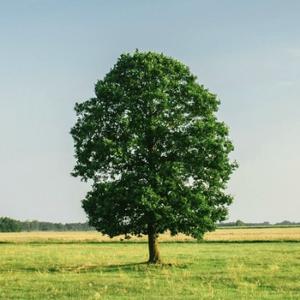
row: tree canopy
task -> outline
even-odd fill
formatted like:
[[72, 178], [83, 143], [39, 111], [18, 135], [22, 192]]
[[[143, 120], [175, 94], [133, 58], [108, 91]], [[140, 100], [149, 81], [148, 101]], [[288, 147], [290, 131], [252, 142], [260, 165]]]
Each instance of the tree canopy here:
[[21, 222], [8, 217], [0, 217], [0, 232], [17, 232], [21, 231], [22, 227], [21, 226]]
[[117, 62], [107, 75], [95, 84], [95, 97], [75, 105], [77, 120], [71, 131], [74, 140], [76, 164], [72, 174], [92, 183], [92, 187], [81, 204], [89, 217], [89, 223], [99, 231], [110, 236], [147, 234], [149, 238], [150, 263], [159, 261], [159, 254], [156, 243], [157, 235], [168, 230], [173, 234], [183, 233], [199, 238], [207, 231], [214, 230], [216, 222], [224, 220], [227, 213], [227, 207], [232, 201], [232, 197], [226, 193], [226, 186], [231, 174], [236, 167], [236, 163], [230, 161], [229, 154], [234, 148], [228, 136], [228, 127], [217, 119], [216, 114], [220, 102], [217, 97], [197, 81], [196, 76], [191, 73], [188, 67], [177, 60], [158, 53], [138, 51], [121, 55]]

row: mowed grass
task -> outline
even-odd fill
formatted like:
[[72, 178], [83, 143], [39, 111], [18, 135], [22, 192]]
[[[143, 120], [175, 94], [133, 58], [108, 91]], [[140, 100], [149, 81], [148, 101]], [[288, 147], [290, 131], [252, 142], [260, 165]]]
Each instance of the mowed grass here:
[[[160, 242], [160, 249], [164, 264], [156, 266], [151, 266], [144, 263], [147, 259], [147, 244], [143, 242], [100, 242], [83, 238], [84, 233], [66, 233], [62, 238], [61, 233], [52, 233], [51, 240], [48, 233], [36, 233], [33, 240], [27, 234], [28, 240], [24, 239], [24, 235], [20, 233], [23, 239], [16, 242], [18, 235], [9, 241], [0, 244], [0, 299], [300, 299], [300, 242], [280, 242], [279, 240], [291, 240], [295, 228], [285, 228], [285, 235], [271, 243], [271, 232], [269, 238], [264, 238], [269, 242], [234, 242], [224, 243], [223, 237], [228, 229], [222, 229], [222, 241], [198, 243], [193, 241], [187, 242]], [[4, 241], [8, 234], [0, 234], [0, 241]], [[70, 239], [66, 240], [67, 234], [73, 235]], [[250, 232], [254, 229], [243, 229]], [[95, 233], [85, 233], [88, 236]], [[36, 239], [39, 234], [41, 239]]]

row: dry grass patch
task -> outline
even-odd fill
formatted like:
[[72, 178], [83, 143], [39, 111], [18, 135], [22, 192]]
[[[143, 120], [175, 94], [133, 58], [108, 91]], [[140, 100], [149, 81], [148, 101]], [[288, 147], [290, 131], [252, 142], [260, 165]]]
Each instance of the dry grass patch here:
[[[285, 241], [300, 241], [300, 227], [296, 227], [294, 228], [253, 228], [227, 229], [217, 229], [216, 231], [205, 234], [204, 240], [209, 241], [276, 241], [280, 240]], [[70, 242], [115, 242], [126, 241], [123, 235], [112, 238], [110, 238], [95, 231], [90, 232], [30, 232], [8, 233], [0, 233], [0, 242], [24, 243], [39, 242], [63, 242], [61, 243]], [[160, 236], [159, 240], [167, 242], [179, 242], [194, 241], [194, 239], [188, 236], [181, 234], [172, 237], [168, 232]], [[139, 237], [134, 236], [128, 241], [139, 242], [147, 241], [147, 236]]]

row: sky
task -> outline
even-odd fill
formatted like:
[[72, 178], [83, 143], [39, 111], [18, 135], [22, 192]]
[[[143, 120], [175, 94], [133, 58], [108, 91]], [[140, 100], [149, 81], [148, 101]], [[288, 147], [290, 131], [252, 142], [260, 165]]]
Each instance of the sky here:
[[70, 175], [75, 162], [73, 156], [73, 142], [69, 132], [75, 121], [74, 104], [94, 96], [94, 84], [106, 74], [114, 64], [121, 53], [133, 51], [137, 48], [142, 51], [157, 51], [176, 58], [188, 65], [199, 81], [220, 98], [221, 104], [218, 116], [229, 125], [231, 138], [236, 148], [231, 157], [239, 162], [239, 168], [232, 177], [228, 189], [235, 199], [229, 210], [229, 221], [240, 219], [247, 222], [278, 222], [283, 220], [300, 221], [300, 67], [300, 1], [255, 0], [251, 1], [228, 0], [208, 1], [154, 0], [150, 1], [130, 0], [119, 1], [65, 0], [0, 0], [0, 215], [20, 219], [34, 219], [59, 222], [79, 222], [87, 220], [80, 201], [89, 189], [88, 185]]

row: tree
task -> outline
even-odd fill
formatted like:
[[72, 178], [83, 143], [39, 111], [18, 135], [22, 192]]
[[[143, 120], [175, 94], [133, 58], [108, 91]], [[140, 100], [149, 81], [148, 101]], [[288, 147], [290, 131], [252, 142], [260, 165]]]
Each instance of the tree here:
[[132, 54], [123, 54], [108, 74], [96, 83], [95, 90], [96, 97], [75, 105], [77, 121], [71, 131], [74, 140], [76, 164], [72, 174], [92, 183], [92, 187], [81, 204], [88, 216], [89, 224], [99, 231], [112, 237], [120, 234], [131, 235], [148, 234], [149, 256], [149, 263], [156, 263], [160, 261], [157, 240], [158, 235], [168, 230], [174, 235], [180, 232], [199, 238], [206, 232], [215, 229], [215, 222], [224, 220], [227, 213], [227, 207], [232, 201], [232, 197], [225, 192], [226, 184], [237, 163], [230, 161], [228, 155], [234, 148], [228, 137], [228, 127], [223, 123], [218, 121], [215, 114], [220, 103], [217, 97], [197, 82], [187, 66], [174, 59], [161, 54], [137, 51]]
[[0, 217], [0, 232], [17, 232], [21, 231], [21, 222], [7, 217]]
[[243, 221], [239, 220], [238, 220], [235, 222], [235, 226], [245, 226], [246, 225]]

